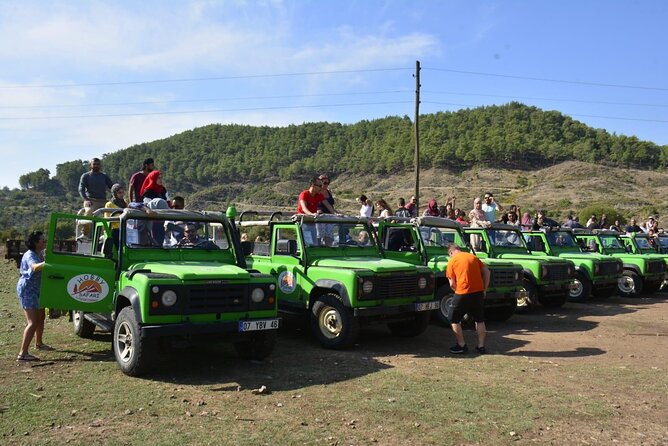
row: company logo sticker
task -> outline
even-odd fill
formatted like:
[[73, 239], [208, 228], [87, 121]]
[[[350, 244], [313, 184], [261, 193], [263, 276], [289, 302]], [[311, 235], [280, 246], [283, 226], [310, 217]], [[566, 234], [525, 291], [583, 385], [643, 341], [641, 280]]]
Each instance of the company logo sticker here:
[[97, 302], [105, 298], [109, 292], [109, 287], [105, 280], [101, 277], [93, 274], [82, 274], [76, 276], [69, 280], [67, 287], [68, 294], [74, 299], [80, 302], [87, 303], [92, 303]]
[[295, 277], [293, 273], [289, 271], [284, 271], [279, 274], [278, 280], [278, 284], [279, 288], [282, 292], [286, 294], [290, 294], [294, 292], [296, 288], [296, 282]]

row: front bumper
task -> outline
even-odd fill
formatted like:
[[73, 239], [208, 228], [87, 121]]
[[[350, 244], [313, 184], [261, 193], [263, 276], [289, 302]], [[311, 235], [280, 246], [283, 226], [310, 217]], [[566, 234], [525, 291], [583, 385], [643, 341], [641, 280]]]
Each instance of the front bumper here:
[[508, 292], [491, 291], [487, 290], [484, 301], [484, 308], [493, 308], [506, 307], [512, 305], [520, 298], [526, 295], [526, 291], [506, 291]]
[[[365, 317], [388, 316], [395, 316], [403, 314], [408, 314], [415, 313], [419, 311], [430, 311], [439, 308], [441, 302], [436, 300], [432, 300], [430, 301], [426, 301], [414, 302], [397, 305], [381, 305], [370, 307], [366, 307], [354, 308], [353, 313], [355, 317]], [[433, 308], [425, 310], [418, 310], [417, 305], [426, 306], [433, 306]]]
[[[174, 336], [207, 335], [233, 335], [237, 334], [242, 336], [247, 333], [252, 332], [240, 332], [239, 327], [239, 323], [243, 321], [266, 320], [264, 319], [246, 319], [239, 321], [227, 321], [212, 323], [182, 323], [154, 325], [142, 325], [140, 329], [142, 337], [150, 338]], [[272, 321], [276, 319], [279, 321], [278, 325], [280, 326], [280, 318], [271, 318]]]
[[539, 294], [545, 296], [556, 295], [560, 295], [570, 291], [572, 285], [572, 281], [567, 282], [552, 284], [542, 284], [537, 287]]

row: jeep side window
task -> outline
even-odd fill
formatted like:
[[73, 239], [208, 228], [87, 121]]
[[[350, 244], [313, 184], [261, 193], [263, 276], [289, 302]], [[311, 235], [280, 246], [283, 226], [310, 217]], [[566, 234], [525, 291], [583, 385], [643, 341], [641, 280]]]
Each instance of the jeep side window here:
[[79, 237], [79, 239], [75, 239], [75, 225], [79, 223], [80, 227], [83, 222], [76, 223], [71, 219], [58, 219], [56, 222], [56, 228], [53, 236], [55, 239], [53, 243], [53, 252], [60, 254], [103, 257], [103, 245], [106, 238], [105, 233], [105, 227], [101, 225], [95, 226], [95, 223], [88, 221], [83, 224], [87, 225], [89, 236], [92, 230], [96, 231], [92, 237]]
[[276, 247], [278, 246], [280, 241], [291, 240], [295, 242], [297, 247], [297, 251], [296, 255], [299, 256], [300, 254], [300, 247], [298, 242], [297, 233], [295, 228], [280, 228], [276, 230], [276, 237], [274, 241], [274, 255], [287, 255], [284, 253], [278, 251]]
[[411, 251], [416, 249], [414, 240], [413, 239], [410, 228], [391, 227], [393, 228], [388, 228], [389, 230], [386, 249], [389, 251]]
[[539, 236], [530, 236], [529, 239], [529, 248], [533, 251], [541, 252], [545, 252], [545, 247], [542, 238]]

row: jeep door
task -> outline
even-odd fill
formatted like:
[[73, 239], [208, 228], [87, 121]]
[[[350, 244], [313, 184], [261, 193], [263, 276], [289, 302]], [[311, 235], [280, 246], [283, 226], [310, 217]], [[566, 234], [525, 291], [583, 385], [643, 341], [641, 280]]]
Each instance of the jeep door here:
[[303, 310], [308, 309], [309, 301], [308, 296], [312, 287], [305, 276], [304, 259], [304, 252], [301, 234], [296, 224], [278, 224], [273, 227], [273, 243], [271, 247], [272, 265], [271, 273], [277, 278], [277, 288], [276, 293], [278, 301], [279, 309], [290, 310]]
[[423, 262], [419, 237], [416, 226], [410, 225], [400, 225], [384, 224], [381, 228], [382, 232], [380, 236], [381, 239], [385, 257], [391, 259], [414, 264], [422, 264]]
[[[102, 218], [55, 214], [51, 216], [40, 294], [40, 303], [41, 307], [68, 310], [77, 310], [87, 312], [110, 312], [112, 308], [116, 270], [115, 262], [111, 259], [115, 245], [109, 223]], [[81, 233], [78, 240], [74, 239], [77, 233]], [[71, 241], [67, 244], [63, 239]], [[75, 245], [77, 249], [69, 249]]]

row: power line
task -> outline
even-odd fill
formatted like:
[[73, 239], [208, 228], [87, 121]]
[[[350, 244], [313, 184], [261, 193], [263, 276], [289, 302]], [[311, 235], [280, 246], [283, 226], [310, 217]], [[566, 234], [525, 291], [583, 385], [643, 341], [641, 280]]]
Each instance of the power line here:
[[355, 73], [395, 71], [414, 70], [411, 68], [398, 68], [383, 68], [371, 69], [349, 70], [341, 70], [306, 72], [247, 75], [206, 77], [198, 78], [185, 78], [154, 80], [146, 80], [107, 82], [74, 83], [66, 84], [48, 84], [26, 85], [0, 85], [0, 89], [18, 89], [41, 88], [64, 88], [81, 87], [104, 86], [133, 85], [168, 83], [200, 82], [205, 81], [228, 80], [287, 77], [335, 74], [348, 74]]
[[[620, 117], [599, 115], [577, 114], [572, 114], [561, 111], [558, 112], [568, 116], [588, 117], [595, 118], [629, 121], [651, 122], [662, 123], [668, 123], [668, 120], [648, 119], [644, 118], [626, 117]], [[432, 101], [421, 101], [427, 104], [443, 105], [447, 105], [463, 107], [480, 107], [481, 105], [466, 104], [456, 103], [440, 102]]]
[[502, 74], [482, 72], [469, 71], [439, 68], [423, 68], [423, 70], [446, 72], [484, 76], [504, 78], [528, 80], [557, 83], [571, 84], [593, 86], [633, 89], [662, 91], [668, 91], [668, 88], [662, 87], [643, 86], [594, 82], [581, 81], [557, 79], [534, 77]]
[[479, 97], [493, 97], [511, 99], [534, 100], [540, 100], [560, 102], [587, 103], [595, 104], [612, 105], [636, 106], [653, 107], [668, 107], [668, 104], [633, 103], [620, 102], [600, 101], [569, 99], [537, 97], [512, 96], [506, 95], [485, 94], [439, 91], [421, 90], [426, 93], [450, 95], [472, 96]]
[[359, 92], [341, 93], [331, 93], [313, 94], [291, 95], [265, 96], [233, 97], [225, 98], [212, 98], [173, 100], [130, 102], [86, 104], [64, 104], [13, 106], [4, 106], [0, 105], [0, 109], [30, 109], [53, 108], [68, 108], [91, 107], [120, 106], [147, 105], [155, 105], [185, 103], [218, 102], [244, 100], [284, 99], [318, 97], [353, 96], [405, 93], [412, 93], [414, 90], [390, 90], [386, 91]]
[[72, 115], [50, 116], [18, 117], [0, 117], [0, 121], [31, 120], [73, 119], [84, 118], [124, 117], [135, 116], [168, 115], [209, 113], [224, 112], [256, 111], [269, 110], [293, 109], [308, 108], [324, 108], [354, 106], [381, 105], [400, 104], [412, 104], [414, 101], [386, 101], [382, 102], [351, 103], [333, 104], [311, 105], [282, 106], [268, 107], [257, 107], [226, 109], [195, 110], [181, 111], [170, 111], [156, 112], [134, 113], [99, 114], [91, 115]]

